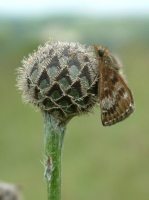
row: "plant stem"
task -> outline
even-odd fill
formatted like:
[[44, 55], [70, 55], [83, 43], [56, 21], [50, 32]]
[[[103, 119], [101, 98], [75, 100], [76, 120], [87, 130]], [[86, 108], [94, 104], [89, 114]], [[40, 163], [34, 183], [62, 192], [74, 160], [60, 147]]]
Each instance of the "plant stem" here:
[[45, 165], [45, 177], [47, 181], [47, 188], [48, 196], [48, 200], [60, 200], [61, 198], [61, 153], [64, 135], [66, 127], [66, 125], [60, 125], [59, 121], [53, 117], [49, 114], [45, 112], [44, 114], [45, 134], [45, 154], [46, 158]]

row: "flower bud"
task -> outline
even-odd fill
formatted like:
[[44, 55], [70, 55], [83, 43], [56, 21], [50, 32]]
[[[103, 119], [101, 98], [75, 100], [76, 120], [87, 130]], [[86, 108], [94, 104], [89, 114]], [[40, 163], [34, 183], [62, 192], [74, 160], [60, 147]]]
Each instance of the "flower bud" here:
[[21, 186], [8, 183], [4, 182], [0, 182], [0, 200], [22, 200], [21, 190]]
[[48, 42], [43, 46], [38, 48], [38, 50], [32, 54], [26, 59], [23, 60], [23, 66], [19, 69], [18, 82], [19, 89], [22, 91], [23, 97], [26, 102], [32, 103], [43, 111], [47, 112], [57, 119], [62, 122], [71, 119], [72, 117], [80, 114], [89, 112], [94, 105], [98, 100], [98, 80], [99, 76], [98, 67], [98, 62], [95, 51], [93, 46], [82, 45], [78, 43], [58, 42]]

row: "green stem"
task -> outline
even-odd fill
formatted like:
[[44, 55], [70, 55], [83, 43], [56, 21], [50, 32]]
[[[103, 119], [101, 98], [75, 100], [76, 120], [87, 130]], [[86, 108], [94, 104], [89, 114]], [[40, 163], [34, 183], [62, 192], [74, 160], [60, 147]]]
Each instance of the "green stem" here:
[[61, 153], [63, 141], [66, 125], [60, 125], [59, 121], [51, 116], [50, 114], [46, 113], [44, 113], [45, 133], [45, 154], [46, 158], [45, 165], [45, 177], [47, 181], [48, 200], [60, 200], [61, 198]]

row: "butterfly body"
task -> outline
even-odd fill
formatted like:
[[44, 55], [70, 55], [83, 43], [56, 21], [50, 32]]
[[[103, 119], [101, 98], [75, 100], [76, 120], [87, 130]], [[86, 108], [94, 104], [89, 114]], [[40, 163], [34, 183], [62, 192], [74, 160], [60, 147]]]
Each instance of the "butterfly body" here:
[[95, 46], [95, 48], [99, 61], [99, 86], [98, 84], [99, 91], [98, 89], [99, 95], [99, 99], [101, 111], [101, 116], [102, 124], [105, 126], [109, 126], [114, 124], [125, 119], [126, 118], [133, 112], [134, 108], [134, 103], [132, 94], [125, 81], [122, 75], [121, 74], [121, 69], [120, 65], [114, 56], [110, 53], [108, 49], [105, 48], [100, 46], [100, 47]]

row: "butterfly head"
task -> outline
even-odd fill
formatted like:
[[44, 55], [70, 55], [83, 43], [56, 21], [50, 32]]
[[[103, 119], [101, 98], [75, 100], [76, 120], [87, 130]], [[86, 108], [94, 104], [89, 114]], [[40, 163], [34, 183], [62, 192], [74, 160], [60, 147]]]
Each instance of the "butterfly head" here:
[[101, 48], [99, 48], [98, 51], [98, 55], [101, 57], [103, 57], [105, 52], [105, 49]]
[[95, 48], [97, 55], [98, 56], [100, 61], [104, 62], [105, 67], [108, 66], [106, 67], [111, 67], [117, 70], [121, 69], [121, 64], [118, 58], [112, 55], [108, 49], [102, 46], [95, 46]]
[[102, 46], [95, 46], [96, 51], [99, 57], [102, 58], [107, 55], [108, 51], [109, 50]]

